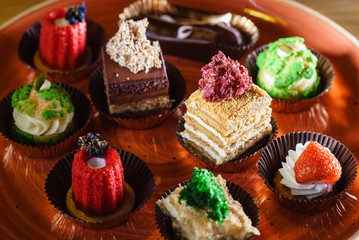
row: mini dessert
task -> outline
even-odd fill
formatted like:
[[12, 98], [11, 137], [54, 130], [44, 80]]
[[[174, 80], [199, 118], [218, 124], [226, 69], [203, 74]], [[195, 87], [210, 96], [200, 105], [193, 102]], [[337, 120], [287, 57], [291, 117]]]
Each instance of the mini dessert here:
[[85, 14], [86, 10], [85, 5], [83, 1], [82, 5], [53, 10], [45, 16], [41, 25], [39, 41], [39, 51], [34, 57], [34, 62], [37, 68], [44, 71], [60, 70], [61, 71], [72, 70], [89, 65], [91, 60], [91, 54], [89, 48], [86, 48], [87, 39], [86, 38], [87, 27], [85, 19]]
[[268, 47], [262, 52], [258, 56], [256, 63], [258, 67], [257, 84], [268, 92], [274, 99], [291, 100], [298, 100], [312, 97], [318, 93], [318, 87], [320, 83], [320, 77], [316, 68], [317, 66], [317, 58], [304, 44], [304, 39], [299, 37], [291, 37], [289, 38], [282, 38], [274, 42], [268, 44]]
[[165, 198], [158, 200], [156, 203], [163, 213], [169, 216], [172, 220], [172, 226], [176, 234], [181, 237], [187, 239], [247, 239], [253, 235], [260, 235], [258, 229], [252, 226], [252, 221], [244, 212], [241, 204], [231, 196], [226, 185], [226, 181], [219, 175], [216, 177], [205, 169], [199, 170], [195, 168], [192, 174], [192, 180], [183, 187], [178, 187], [169, 195]]
[[199, 89], [193, 93], [185, 103], [187, 107], [187, 111], [184, 117], [185, 121], [184, 130], [181, 134], [187, 145], [188, 144], [211, 162], [220, 165], [238, 157], [249, 148], [271, 133], [272, 129], [271, 122], [271, 107], [270, 109], [271, 98], [266, 92], [254, 84], [252, 84], [252, 79], [248, 75], [247, 69], [238, 62], [226, 57], [221, 51], [213, 57], [211, 62], [202, 68], [202, 78], [199, 82]]
[[80, 137], [79, 142], [81, 150], [74, 155], [74, 159], [72, 165], [72, 185], [67, 194], [66, 201], [66, 205], [71, 215], [87, 222], [94, 223], [101, 222], [124, 215], [131, 211], [134, 205], [135, 197], [133, 190], [125, 181], [124, 176], [124, 172], [119, 154], [115, 149], [108, 147], [107, 142], [98, 134], [94, 135], [89, 132], [86, 136]]
[[276, 189], [283, 195], [291, 199], [308, 199], [310, 200], [319, 197], [327, 197], [329, 193], [333, 193], [333, 188], [335, 187], [335, 183], [341, 178], [342, 170], [340, 163], [336, 157], [331, 153], [329, 149], [324, 147], [315, 141], [307, 141], [304, 145], [301, 143], [296, 144], [296, 150], [289, 150], [286, 158], [286, 162], [282, 162], [282, 166], [277, 173], [273, 181]]
[[17, 140], [25, 144], [36, 145], [49, 145], [57, 143], [69, 135], [74, 130], [74, 107], [71, 101], [71, 97], [65, 89], [59, 85], [49, 82], [46, 78], [46, 74], [43, 73], [38, 75], [34, 83], [28, 84], [25, 85], [14, 92], [11, 99], [11, 105], [13, 109], [13, 113], [12, 113], [14, 121], [12, 125], [13, 130], [13, 134]]
[[175, 15], [165, 14], [159, 16], [146, 14], [145, 17], [148, 18], [150, 24], [146, 34], [150, 38], [154, 38], [158, 39], [165, 38], [176, 38], [179, 42], [184, 41], [196, 43], [205, 43], [234, 45], [238, 46], [244, 44], [244, 40], [242, 37], [241, 33], [238, 29], [231, 26], [230, 21], [233, 14], [227, 13], [228, 14], [208, 16], [206, 19], [200, 20], [184, 19]]
[[147, 17], [149, 21], [149, 26], [146, 35], [151, 40], [160, 42], [162, 50], [166, 55], [172, 55], [207, 62], [220, 50], [233, 59], [240, 59], [248, 49], [249, 49], [256, 43], [259, 38], [259, 30], [251, 20], [243, 16], [229, 12], [220, 14], [181, 6], [170, 2], [166, 0], [156, 1], [147, 1], [137, 0], [124, 9], [119, 15], [120, 21], [131, 19], [140, 19]]
[[165, 63], [158, 42], [150, 43], [145, 34], [148, 23], [147, 19], [137, 21], [129, 20], [120, 23], [118, 32], [110, 39], [102, 53], [105, 88], [110, 114], [126, 114], [131, 117], [135, 117], [160, 114], [165, 112], [170, 109], [172, 103], [170, 99], [168, 90], [169, 86]]

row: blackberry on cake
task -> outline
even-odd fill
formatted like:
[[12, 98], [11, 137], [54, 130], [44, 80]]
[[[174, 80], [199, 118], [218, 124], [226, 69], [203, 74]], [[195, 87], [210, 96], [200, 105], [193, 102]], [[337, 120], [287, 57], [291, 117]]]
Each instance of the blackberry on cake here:
[[138, 21], [130, 20], [119, 23], [119, 30], [108, 42], [105, 49], [102, 50], [103, 70], [105, 89], [110, 114], [127, 115], [131, 117], [138, 117], [161, 114], [169, 110], [172, 104], [169, 95], [169, 81], [167, 75], [165, 62], [158, 41], [150, 42], [145, 35], [148, 24], [148, 20], [146, 18]]

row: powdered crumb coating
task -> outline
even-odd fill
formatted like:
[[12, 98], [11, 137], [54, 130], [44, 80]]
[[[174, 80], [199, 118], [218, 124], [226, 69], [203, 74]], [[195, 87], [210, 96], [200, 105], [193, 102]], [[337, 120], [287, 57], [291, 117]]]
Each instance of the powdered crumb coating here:
[[198, 90], [191, 94], [191, 96], [185, 101], [187, 108], [199, 109], [204, 112], [211, 116], [219, 122], [223, 123], [223, 127], [227, 128], [231, 128], [230, 126], [238, 122], [243, 118], [248, 115], [250, 115], [257, 111], [264, 106], [270, 104], [271, 98], [267, 92], [256, 85], [252, 84], [250, 89], [243, 95], [239, 96], [235, 95], [231, 98], [227, 100], [222, 100], [214, 102], [207, 102], [203, 97], [203, 91]]
[[138, 21], [131, 20], [125, 21], [119, 23], [119, 29], [117, 33], [110, 39], [106, 46], [106, 51], [112, 60], [118, 63], [121, 67], [126, 67], [135, 74], [143, 70], [147, 73], [151, 67], [161, 68], [162, 63], [160, 59], [160, 49], [158, 41], [154, 41], [151, 46], [151, 42], [147, 38], [145, 33], [149, 23], [148, 22], [147, 17], [143, 19]]

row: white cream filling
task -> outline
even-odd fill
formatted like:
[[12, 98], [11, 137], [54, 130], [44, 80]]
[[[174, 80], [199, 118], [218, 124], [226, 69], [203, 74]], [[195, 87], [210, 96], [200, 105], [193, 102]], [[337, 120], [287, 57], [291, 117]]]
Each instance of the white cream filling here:
[[[270, 116], [271, 112], [271, 108], [269, 108], [252, 124], [246, 125], [245, 127], [241, 128], [241, 131], [237, 133], [232, 133], [234, 134], [230, 137], [222, 136], [219, 132], [207, 124], [200, 118], [189, 111], [187, 111], [187, 115], [195, 120], [201, 126], [206, 129], [213, 134], [225, 145], [234, 141], [237, 139], [246, 132], [247, 132], [251, 130], [261, 122], [262, 122], [266, 125], [270, 122], [270, 118], [264, 120], [262, 117], [264, 113], [266, 116]], [[187, 129], [188, 124], [185, 124], [185, 125]]]
[[58, 134], [64, 132], [67, 127], [72, 120], [74, 115], [74, 112], [66, 114], [67, 115], [63, 118], [54, 120], [39, 120], [33, 117], [31, 117], [18, 111], [15, 107], [13, 113], [13, 118], [16, 126], [22, 131], [35, 136]]
[[[330, 184], [300, 184], [296, 182], [295, 177], [294, 167], [295, 163], [304, 150], [308, 145], [311, 141], [307, 141], [304, 145], [301, 143], [296, 144], [296, 150], [289, 150], [286, 158], [286, 162], [282, 162], [282, 168], [278, 169], [283, 178], [281, 181], [281, 183], [289, 188], [292, 195], [299, 195], [304, 196], [309, 200], [327, 193], [331, 191], [334, 183]], [[330, 151], [327, 147], [326, 150]]]
[[67, 18], [59, 18], [55, 20], [54, 23], [57, 27], [66, 27], [70, 26], [70, 24], [68, 20], [65, 19]]
[[[206, 136], [205, 134], [198, 131], [195, 131], [193, 127], [185, 124], [185, 129], [188, 130], [181, 133], [183, 138], [187, 139], [194, 143], [200, 147], [206, 152], [214, 159], [216, 160], [216, 164], [220, 164], [224, 162], [224, 160], [230, 160], [234, 159], [237, 155], [236, 149], [240, 148], [244, 148], [244, 146], [248, 141], [258, 135], [259, 135], [259, 140], [267, 134], [262, 133], [266, 128], [266, 124], [256, 131], [250, 132], [247, 138], [242, 141], [233, 144], [226, 149], [221, 148], [221, 147]], [[200, 142], [191, 137], [188, 131], [203, 141], [209, 145], [204, 145]], [[256, 141], [253, 141], [252, 143], [245, 147], [248, 148], [255, 144]], [[226, 151], [230, 151], [229, 155]]]
[[198, 117], [190, 112], [188, 110], [186, 114], [198, 122], [199, 126], [200, 125], [219, 138], [222, 142], [224, 145], [226, 142], [226, 141], [219, 132], [218, 133], [215, 129], [208, 125]]

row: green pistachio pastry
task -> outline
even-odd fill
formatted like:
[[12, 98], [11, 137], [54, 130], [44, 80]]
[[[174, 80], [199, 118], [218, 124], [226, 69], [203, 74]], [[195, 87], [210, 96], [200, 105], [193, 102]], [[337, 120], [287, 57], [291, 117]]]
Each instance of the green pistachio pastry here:
[[317, 58], [304, 44], [304, 39], [299, 37], [291, 37], [287, 38], [281, 38], [274, 42], [268, 44], [268, 48], [259, 54], [256, 63], [259, 69], [257, 77], [257, 84], [268, 92], [273, 98], [287, 100], [298, 100], [314, 96], [317, 92], [320, 81], [320, 78], [316, 70], [317, 62]]
[[13, 126], [13, 133], [18, 140], [26, 144], [52, 144], [66, 137], [73, 127], [74, 107], [71, 102], [71, 98], [68, 92], [60, 86], [52, 83], [47, 80], [45, 74], [40, 74], [37, 78], [34, 83], [24, 85], [13, 93], [11, 105], [13, 108], [13, 117], [14, 121]]

